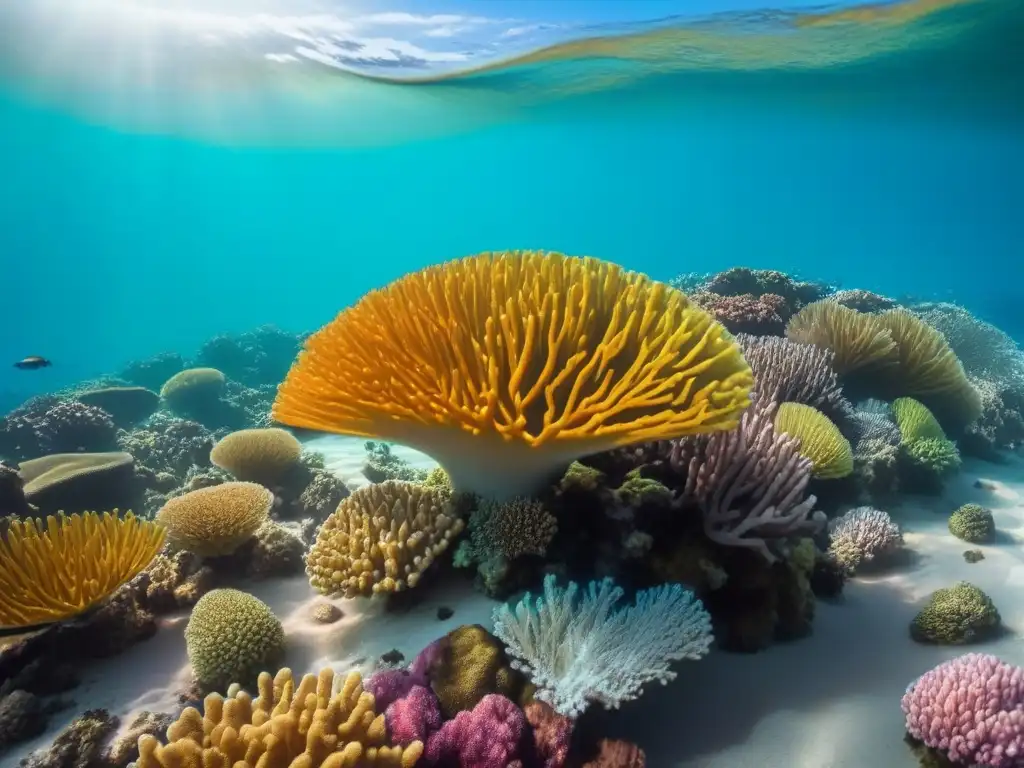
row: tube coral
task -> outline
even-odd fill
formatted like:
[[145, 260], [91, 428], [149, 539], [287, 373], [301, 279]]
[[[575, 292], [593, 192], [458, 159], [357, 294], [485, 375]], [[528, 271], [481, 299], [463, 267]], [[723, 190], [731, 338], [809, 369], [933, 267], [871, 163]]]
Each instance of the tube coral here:
[[607, 262], [552, 253], [514, 252], [482, 254], [429, 267], [368, 294], [310, 338], [277, 394], [272, 417], [287, 425], [403, 443], [433, 456], [450, 475], [454, 489], [500, 500], [534, 493], [557, 478], [575, 458], [624, 445], [731, 429], [747, 406], [753, 377], [730, 333], [679, 291]]

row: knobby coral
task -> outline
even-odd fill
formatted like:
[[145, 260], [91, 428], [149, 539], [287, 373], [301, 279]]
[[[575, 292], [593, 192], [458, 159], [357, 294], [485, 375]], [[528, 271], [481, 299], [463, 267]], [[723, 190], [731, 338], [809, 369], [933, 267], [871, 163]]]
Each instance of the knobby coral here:
[[669, 664], [679, 659], [699, 659], [708, 652], [713, 639], [709, 615], [694, 594], [675, 583], [638, 592], [634, 606], [616, 609], [616, 604], [625, 593], [609, 579], [590, 583], [581, 600], [577, 601], [578, 585], [571, 581], [566, 589], [558, 588], [553, 574], [544, 578], [543, 596], [533, 600], [528, 592], [513, 612], [507, 605], [498, 606], [493, 615], [495, 635], [506, 644], [514, 668], [524, 671], [538, 688], [536, 698], [548, 703], [560, 714], [575, 718], [595, 700], [607, 708], [618, 708], [621, 702], [638, 698], [645, 683], [655, 680], [665, 684], [676, 677]]
[[104, 599], [146, 567], [162, 548], [165, 534], [162, 525], [136, 519], [130, 512], [119, 518], [116, 509], [113, 513], [49, 516], [45, 520], [12, 521], [4, 541], [0, 539], [0, 627], [24, 627], [65, 619], [84, 612]]
[[671, 287], [601, 260], [540, 252], [486, 253], [426, 268], [367, 295], [311, 337], [280, 388], [274, 406], [274, 418], [284, 424], [398, 442], [419, 449], [435, 458], [451, 477], [454, 488], [501, 500], [534, 493], [558, 477], [575, 458], [624, 445], [733, 428], [747, 404], [753, 377], [733, 339], [721, 325]]
[[365, 486], [342, 501], [337, 510], [323, 523], [315, 543], [307, 557], [307, 571], [312, 586], [324, 595], [350, 597], [400, 591], [417, 585], [421, 575], [448, 546], [450, 540], [463, 530], [463, 521], [454, 514], [448, 504], [449, 494], [444, 490], [401, 481], [388, 481], [384, 483]]
[[385, 715], [375, 713], [374, 696], [363, 691], [359, 673], [349, 673], [335, 693], [334, 671], [329, 668], [304, 676], [296, 686], [290, 669], [282, 669], [273, 679], [268, 672], [261, 673], [258, 682], [259, 695], [255, 700], [243, 691], [229, 691], [227, 699], [212, 693], [204, 699], [204, 714], [188, 706], [167, 731], [167, 745], [148, 735], [140, 738], [138, 768], [177, 768], [181, 766], [203, 766], [207, 768], [374, 768], [412, 768], [423, 754], [423, 743], [416, 741], [405, 747], [388, 745]]
[[696, 504], [701, 508], [705, 533], [711, 540], [723, 545], [753, 548], [772, 563], [777, 558], [768, 545], [768, 540], [789, 538], [816, 532], [824, 525], [825, 515], [814, 511], [816, 497], [804, 494], [812, 472], [812, 461], [799, 453], [799, 441], [776, 431], [773, 422], [776, 404], [759, 400], [743, 415], [738, 429], [726, 433], [672, 441], [670, 464], [686, 476], [683, 498]]

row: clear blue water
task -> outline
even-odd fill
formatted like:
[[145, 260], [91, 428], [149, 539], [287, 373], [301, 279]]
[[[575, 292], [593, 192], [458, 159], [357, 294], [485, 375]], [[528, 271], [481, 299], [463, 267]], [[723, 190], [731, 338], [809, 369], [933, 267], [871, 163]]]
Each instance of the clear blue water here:
[[[536, 248], [599, 256], [665, 279], [684, 271], [714, 271], [735, 265], [774, 268], [851, 287], [956, 299], [1014, 334], [1024, 336], [1020, 259], [1024, 251], [1024, 52], [1024, 11], [1019, 3], [992, 0], [959, 4], [905, 21], [859, 21], [821, 27], [747, 17], [717, 22], [713, 43], [695, 44], [681, 21], [656, 25], [682, 37], [635, 36], [613, 51], [562, 47], [541, 61], [518, 61], [429, 83], [395, 85], [327, 68], [269, 75], [239, 48], [195, 53], [188, 68], [158, 63], [138, 77], [84, 57], [77, 65], [32, 48], [8, 34], [0, 65], [0, 237], [4, 282], [0, 362], [38, 353], [53, 359], [54, 368], [29, 374], [1, 369], [0, 400], [9, 405], [31, 394], [117, 369], [127, 361], [168, 350], [190, 353], [211, 335], [272, 323], [289, 330], [313, 329], [371, 288], [426, 264], [483, 250]], [[8, 6], [0, 18], [38, 26], [41, 21]], [[94, 59], [114, 58], [114, 51], [83, 41]]]

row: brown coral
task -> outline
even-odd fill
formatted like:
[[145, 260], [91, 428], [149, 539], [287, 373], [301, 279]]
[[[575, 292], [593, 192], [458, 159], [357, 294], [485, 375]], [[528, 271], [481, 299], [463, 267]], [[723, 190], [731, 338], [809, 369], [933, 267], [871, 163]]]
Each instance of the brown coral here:
[[270, 485], [277, 483], [298, 464], [301, 453], [301, 444], [290, 432], [279, 428], [263, 428], [239, 430], [228, 435], [216, 443], [210, 453], [210, 459], [213, 464], [231, 473], [236, 479]]
[[774, 294], [767, 294], [756, 296], [751, 294], [729, 295], [724, 296], [714, 293], [700, 292], [692, 295], [691, 299], [707, 311], [732, 333], [746, 333], [754, 335], [782, 335], [785, 328], [785, 319], [790, 313], [784, 298]]
[[496, 554], [510, 560], [526, 555], [545, 555], [548, 546], [558, 530], [557, 520], [540, 501], [534, 499], [518, 498], [508, 502], [482, 502], [472, 514], [470, 522], [471, 540], [478, 560], [486, 560], [490, 554]]
[[374, 711], [374, 696], [363, 691], [360, 674], [352, 672], [344, 680], [338, 692], [334, 693], [334, 672], [330, 669], [321, 670], [318, 676], [305, 675], [296, 686], [290, 670], [282, 669], [273, 679], [266, 671], [259, 676], [257, 699], [239, 690], [224, 698], [213, 693], [204, 699], [204, 714], [188, 706], [167, 731], [167, 746], [150, 736], [140, 738], [138, 768], [177, 768], [181, 766], [203, 766], [207, 768], [366, 768], [377, 767], [412, 768], [423, 754], [423, 742], [415, 741], [405, 747], [388, 746], [385, 718]]
[[269, 490], [255, 483], [232, 482], [192, 491], [169, 500], [158, 513], [157, 520], [167, 528], [169, 542], [176, 548], [185, 550], [205, 557], [230, 554], [254, 535], [267, 518], [274, 498]]
[[416, 586], [422, 574], [463, 528], [462, 520], [452, 515], [448, 503], [449, 496], [445, 491], [408, 482], [388, 481], [363, 487], [344, 500], [322, 526], [315, 543], [307, 557], [307, 571], [312, 586], [324, 595], [349, 597], [395, 592]]

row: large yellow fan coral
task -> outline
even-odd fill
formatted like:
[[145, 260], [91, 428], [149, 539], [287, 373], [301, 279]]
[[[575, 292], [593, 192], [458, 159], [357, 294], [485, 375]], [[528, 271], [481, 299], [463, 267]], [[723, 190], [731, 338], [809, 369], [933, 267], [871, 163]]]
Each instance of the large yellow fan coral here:
[[833, 368], [840, 376], [866, 368], [874, 370], [896, 365], [898, 361], [896, 345], [889, 331], [881, 322], [878, 316], [859, 312], [832, 301], [823, 300], [808, 304], [791, 318], [786, 329], [786, 335], [792, 341], [814, 345], [834, 352]]
[[282, 424], [402, 443], [428, 453], [447, 470], [455, 489], [501, 500], [536, 492], [580, 456], [630, 444], [733, 428], [748, 405], [753, 376], [731, 334], [678, 290], [607, 262], [552, 253], [515, 251], [481, 254], [425, 268], [368, 294], [311, 337], [278, 392], [272, 416]]
[[0, 541], [0, 627], [25, 627], [67, 619], [82, 613], [109, 596], [120, 586], [143, 570], [154, 558], [163, 546], [165, 533], [163, 527], [151, 522], [138, 520], [130, 512], [121, 517], [115, 512], [49, 516], [44, 520], [11, 521], [5, 540]]
[[290, 669], [283, 669], [273, 678], [264, 671], [258, 681], [259, 696], [254, 701], [245, 691], [229, 691], [227, 699], [213, 693], [204, 699], [204, 714], [189, 706], [167, 730], [167, 746], [148, 734], [139, 738], [139, 768], [412, 768], [423, 754], [423, 743], [415, 740], [407, 746], [389, 746], [384, 714], [376, 714], [374, 696], [364, 691], [360, 674], [351, 672], [335, 693], [334, 671], [327, 667], [316, 676], [308, 673], [296, 686]]

